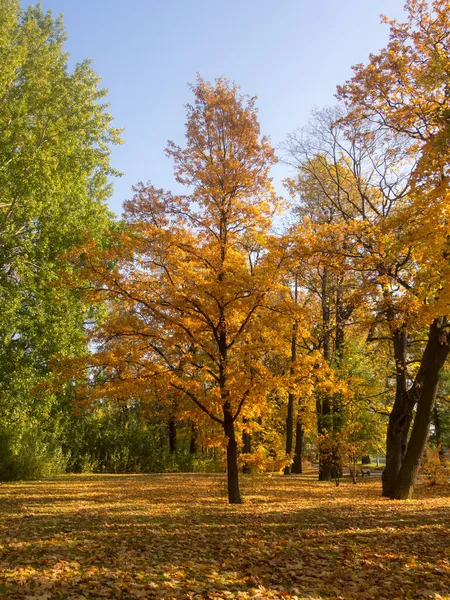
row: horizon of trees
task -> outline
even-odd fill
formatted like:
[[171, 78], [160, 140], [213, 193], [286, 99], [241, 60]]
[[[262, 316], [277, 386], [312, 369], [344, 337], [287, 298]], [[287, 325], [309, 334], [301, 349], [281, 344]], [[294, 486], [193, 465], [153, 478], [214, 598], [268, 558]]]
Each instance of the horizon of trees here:
[[[365, 64], [355, 66], [352, 78], [337, 89], [338, 105], [313, 112], [310, 122], [288, 136], [280, 158], [292, 167], [293, 176], [285, 181], [288, 199], [277, 197], [269, 173], [277, 159], [269, 139], [260, 133], [255, 100], [223, 77], [210, 84], [198, 75], [187, 110], [186, 137], [183, 147], [169, 141], [166, 152], [174, 163], [174, 178], [187, 190], [183, 196], [140, 182], [118, 221], [105, 204], [111, 192], [110, 145], [120, 143], [120, 132], [112, 127], [100, 82], [87, 61], [68, 71], [62, 22], [39, 8], [21, 9], [18, 0], [8, 0], [0, 6], [0, 121], [4, 135], [0, 150], [0, 232], [2, 315], [0, 395], [0, 478], [13, 479], [70, 471], [138, 472], [172, 470], [227, 470], [229, 503], [240, 503], [239, 471], [268, 470], [301, 473], [306, 460], [319, 463], [319, 480], [339, 480], [348, 466], [355, 482], [357, 461], [384, 454], [383, 496], [399, 499], [411, 498], [424, 455], [434, 478], [449, 478], [443, 449], [450, 444], [449, 372], [450, 306], [449, 166], [450, 162], [450, 8], [448, 0], [408, 0], [405, 23], [385, 20], [390, 29], [389, 44]], [[289, 215], [289, 227], [276, 234], [274, 220]]]

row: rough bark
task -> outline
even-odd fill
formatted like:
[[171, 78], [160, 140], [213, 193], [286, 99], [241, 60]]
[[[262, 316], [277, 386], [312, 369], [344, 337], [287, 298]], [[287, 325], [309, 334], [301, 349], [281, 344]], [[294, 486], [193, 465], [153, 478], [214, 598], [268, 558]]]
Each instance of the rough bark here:
[[441, 372], [450, 351], [450, 334], [446, 329], [447, 322], [441, 319], [436, 319], [430, 326], [427, 344], [422, 359], [420, 369], [423, 375], [414, 422], [404, 458], [399, 472], [395, 489], [391, 497], [397, 499], [407, 499], [412, 497], [422, 457], [425, 449], [429, 431], [429, 426], [436, 397]]
[[406, 449], [408, 433], [412, 419], [413, 409], [415, 401], [414, 392], [414, 386], [408, 391], [406, 366], [407, 358], [407, 332], [402, 326], [392, 331], [394, 356], [396, 372], [396, 389], [393, 407], [389, 417], [386, 439], [386, 465], [382, 477], [382, 494], [386, 497], [391, 497], [396, 487], [398, 475]]

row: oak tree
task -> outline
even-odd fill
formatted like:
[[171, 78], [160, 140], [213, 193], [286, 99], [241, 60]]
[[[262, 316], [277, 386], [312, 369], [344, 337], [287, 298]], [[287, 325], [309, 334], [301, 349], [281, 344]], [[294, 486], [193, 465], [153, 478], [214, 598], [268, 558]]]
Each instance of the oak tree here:
[[[237, 87], [223, 78], [212, 85], [199, 77], [192, 89], [196, 101], [187, 107], [186, 143], [184, 148], [169, 142], [167, 153], [174, 161], [176, 180], [187, 188], [187, 195], [177, 195], [142, 184], [136, 185], [134, 199], [125, 203], [125, 229], [107, 253], [88, 247], [82, 260], [91, 277], [93, 292], [110, 299], [110, 313], [96, 334], [97, 351], [91, 363], [102, 369], [106, 379], [97, 393], [113, 396], [119, 388], [131, 396], [146, 397], [176, 395], [181, 402], [201, 411], [223, 429], [227, 442], [228, 496], [230, 503], [241, 503], [238, 480], [238, 444], [237, 427], [244, 417], [249, 421], [262, 415], [269, 393], [284, 380], [271, 375], [268, 358], [271, 348], [279, 343], [275, 324], [287, 314], [291, 323], [296, 312], [281, 276], [281, 267], [287, 256], [287, 249], [271, 231], [273, 215], [280, 205], [268, 173], [276, 159], [268, 139], [260, 135], [254, 98], [240, 95]], [[115, 267], [108, 263], [108, 257], [115, 261]]]

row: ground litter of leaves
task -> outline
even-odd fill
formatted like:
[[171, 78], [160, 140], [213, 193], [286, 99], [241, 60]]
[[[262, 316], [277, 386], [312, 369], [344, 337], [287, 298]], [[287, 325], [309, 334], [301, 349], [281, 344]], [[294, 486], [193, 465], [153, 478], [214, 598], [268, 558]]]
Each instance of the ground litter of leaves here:
[[405, 502], [389, 501], [380, 497], [380, 480], [367, 478], [357, 485], [344, 482], [337, 488], [333, 483], [313, 481], [313, 476], [271, 476], [243, 478], [244, 505], [227, 506], [225, 499], [225, 481], [222, 475], [155, 474], [151, 475], [96, 475], [68, 476], [31, 482], [3, 484], [0, 489], [0, 598], [37, 600], [120, 599], [279, 599], [341, 599], [450, 598], [450, 488], [419, 486], [414, 500]]

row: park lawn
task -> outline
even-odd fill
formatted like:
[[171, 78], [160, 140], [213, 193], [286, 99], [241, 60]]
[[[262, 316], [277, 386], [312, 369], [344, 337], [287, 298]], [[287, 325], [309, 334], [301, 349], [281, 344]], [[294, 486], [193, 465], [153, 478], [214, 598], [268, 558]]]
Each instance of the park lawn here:
[[390, 501], [380, 498], [380, 478], [366, 478], [356, 485], [344, 482], [338, 488], [332, 483], [314, 481], [312, 476], [284, 476], [243, 477], [244, 505], [227, 506], [225, 499], [225, 481], [222, 475], [182, 474], [92, 475], [67, 476], [31, 482], [4, 484], [0, 487], [0, 597], [9, 599], [152, 599], [339, 598], [343, 599], [450, 598], [450, 488], [431, 488], [420, 485], [414, 500], [405, 502]]

